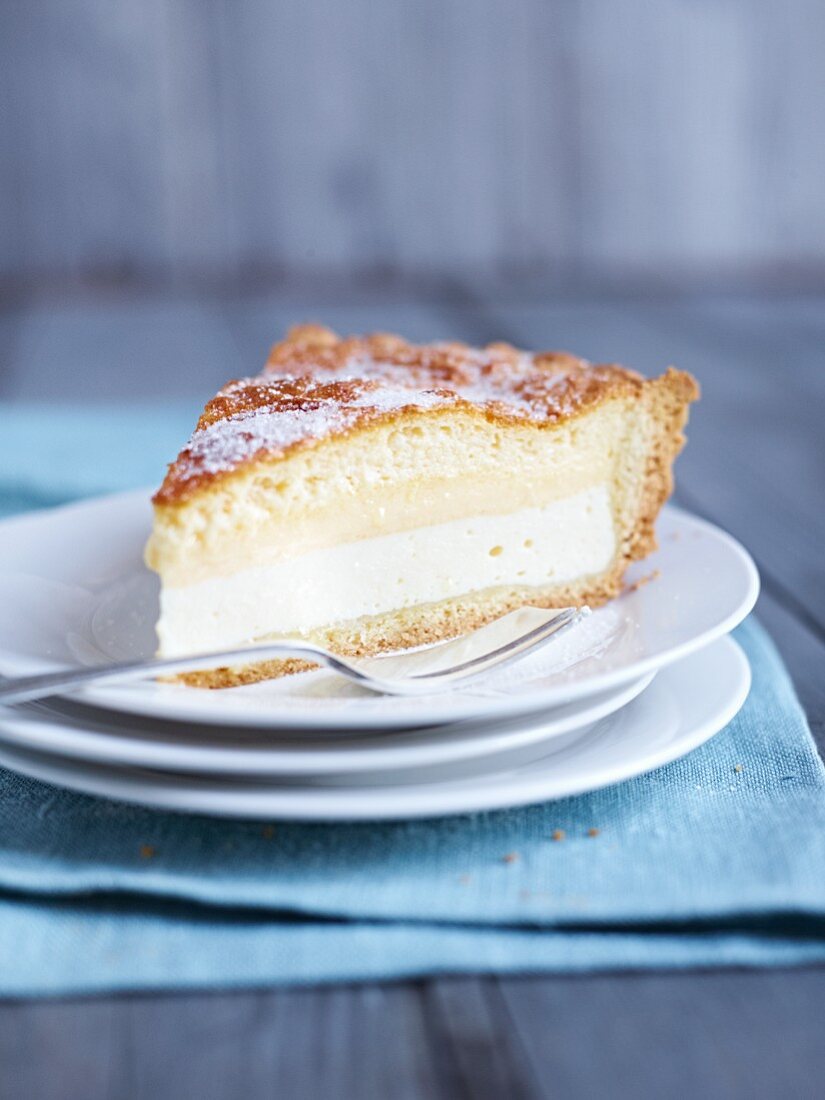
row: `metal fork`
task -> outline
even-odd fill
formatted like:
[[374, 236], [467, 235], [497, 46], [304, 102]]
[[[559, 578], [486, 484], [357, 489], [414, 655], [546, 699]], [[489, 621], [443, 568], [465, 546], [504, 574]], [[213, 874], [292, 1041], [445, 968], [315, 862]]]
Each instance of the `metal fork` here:
[[363, 659], [344, 658], [314, 644], [286, 639], [186, 657], [156, 659], [72, 669], [6, 681], [0, 684], [0, 704], [22, 703], [83, 688], [93, 684], [118, 683], [196, 671], [234, 663], [245, 664], [290, 657], [315, 662], [375, 693], [403, 696], [439, 693], [463, 686], [540, 649], [589, 614], [589, 608], [544, 609], [525, 607], [503, 616], [468, 634], [425, 648], [387, 656]]

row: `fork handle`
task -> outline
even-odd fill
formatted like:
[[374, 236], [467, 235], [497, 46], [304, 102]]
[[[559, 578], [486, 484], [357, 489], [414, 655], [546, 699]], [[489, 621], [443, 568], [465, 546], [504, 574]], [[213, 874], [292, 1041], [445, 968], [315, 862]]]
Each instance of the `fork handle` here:
[[[66, 691], [72, 691], [91, 684], [123, 682], [214, 667], [219, 664], [237, 660], [248, 664], [252, 657], [257, 661], [285, 657], [305, 659], [335, 668], [338, 664], [332, 656], [308, 644], [267, 643], [262, 645], [181, 658], [164, 658], [66, 670], [15, 679], [0, 683], [0, 704], [14, 704], [33, 701]], [[352, 677], [352, 670], [348, 669], [348, 674]]]
[[[156, 659], [65, 670], [0, 683], [0, 704], [13, 704], [27, 702], [97, 683], [115, 683], [218, 667], [231, 663], [247, 664], [275, 658], [298, 658], [322, 665], [374, 692], [393, 695], [423, 694], [480, 679], [494, 668], [504, 667], [573, 626], [589, 613], [589, 608], [568, 607], [563, 609], [549, 609], [544, 613], [551, 616], [521, 635], [496, 644], [490, 649], [450, 666], [423, 672], [411, 672], [396, 678], [377, 675], [369, 668], [360, 667], [358, 662], [346, 660], [310, 643], [285, 640], [185, 657]], [[475, 633], [481, 634], [494, 624], [489, 624]]]

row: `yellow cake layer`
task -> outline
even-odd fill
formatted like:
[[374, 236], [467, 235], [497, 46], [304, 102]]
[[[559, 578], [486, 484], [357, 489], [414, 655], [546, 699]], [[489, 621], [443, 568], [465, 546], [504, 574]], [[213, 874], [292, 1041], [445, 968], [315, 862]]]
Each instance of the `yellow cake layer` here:
[[544, 504], [608, 482], [621, 514], [634, 507], [641, 488], [641, 479], [655, 425], [643, 404], [616, 400], [558, 426], [504, 426], [461, 411], [447, 415], [412, 414], [403, 421], [378, 425], [278, 460], [257, 462], [179, 505], [157, 507], [155, 527], [147, 551], [147, 563], [161, 574], [165, 586], [187, 585], [254, 565], [260, 566], [327, 547], [471, 517], [498, 514]]

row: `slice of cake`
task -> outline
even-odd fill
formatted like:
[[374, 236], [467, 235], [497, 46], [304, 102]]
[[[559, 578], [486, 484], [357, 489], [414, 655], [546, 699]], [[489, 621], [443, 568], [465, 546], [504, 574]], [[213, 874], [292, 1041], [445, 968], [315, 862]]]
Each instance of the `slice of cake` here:
[[[343, 339], [325, 328], [304, 325], [274, 347], [262, 374], [230, 383], [207, 405], [188, 444], [174, 462], [154, 500], [154, 527], [145, 560], [161, 577], [160, 655], [185, 655], [281, 637], [308, 638], [345, 655], [369, 655], [432, 642], [465, 632], [524, 604], [545, 607], [601, 603], [618, 593], [626, 566], [655, 548], [654, 520], [672, 488], [672, 463], [683, 444], [682, 428], [699, 389], [690, 375], [672, 368], [653, 381], [614, 365], [594, 366], [563, 352], [525, 353], [503, 343], [477, 349], [456, 342], [416, 346], [389, 334]], [[190, 675], [188, 682], [213, 687], [229, 686], [291, 671], [289, 662], [271, 662]]]

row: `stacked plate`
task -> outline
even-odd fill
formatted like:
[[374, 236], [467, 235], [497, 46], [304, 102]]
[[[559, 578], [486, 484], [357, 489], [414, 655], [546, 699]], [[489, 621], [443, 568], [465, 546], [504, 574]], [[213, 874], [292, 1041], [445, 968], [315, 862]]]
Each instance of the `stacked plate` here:
[[[666, 508], [659, 525], [660, 550], [629, 572], [627, 592], [541, 651], [475, 685], [446, 695], [410, 698], [379, 697], [321, 671], [222, 692], [152, 682], [86, 690], [68, 698], [0, 710], [0, 765], [51, 783], [97, 795], [173, 810], [240, 817], [312, 820], [411, 818], [515, 806], [580, 793], [626, 779], [682, 756], [724, 727], [744, 703], [751, 682], [747, 659], [728, 633], [749, 613], [758, 593], [758, 575], [748, 553], [725, 532], [678, 509]], [[0, 523], [0, 673], [11, 678], [77, 665], [147, 657], [153, 652], [158, 587], [141, 560], [150, 520], [147, 492], [117, 495]]]

